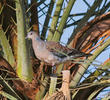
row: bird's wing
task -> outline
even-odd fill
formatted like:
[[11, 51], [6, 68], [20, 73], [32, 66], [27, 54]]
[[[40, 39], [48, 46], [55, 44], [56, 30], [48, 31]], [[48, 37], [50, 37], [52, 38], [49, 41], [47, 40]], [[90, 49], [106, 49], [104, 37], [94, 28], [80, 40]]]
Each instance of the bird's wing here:
[[88, 54], [81, 52], [76, 49], [72, 48], [68, 48], [67, 46], [64, 46], [59, 43], [52, 41], [47, 41], [46, 43], [47, 49], [55, 55], [61, 57], [63, 57], [70, 56], [74, 58], [81, 57], [87, 57], [92, 55], [93, 54]]
[[59, 43], [52, 41], [47, 41], [46, 44], [47, 49], [53, 53], [55, 55], [60, 57], [64, 57], [68, 55], [68, 54], [72, 52], [72, 49], [69, 48], [64, 46]]

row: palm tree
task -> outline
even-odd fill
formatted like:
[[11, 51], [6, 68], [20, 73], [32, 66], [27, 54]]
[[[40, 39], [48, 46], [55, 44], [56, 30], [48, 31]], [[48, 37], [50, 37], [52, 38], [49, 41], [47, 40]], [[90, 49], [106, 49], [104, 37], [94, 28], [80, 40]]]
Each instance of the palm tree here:
[[[86, 99], [90, 100], [95, 98], [105, 89], [109, 87], [109, 63], [110, 59], [108, 54], [108, 57], [104, 55], [106, 61], [101, 61], [103, 52], [109, 49], [110, 40], [109, 38], [110, 28], [109, 30], [110, 22], [110, 14], [109, 10], [110, 2], [107, 0], [94, 0], [90, 5], [87, 0], [82, 0], [87, 10], [86, 12], [76, 13], [75, 15], [73, 7], [81, 1], [75, 0], [60, 0], [56, 1], [52, 0], [38, 0], [40, 1], [33, 0], [27, 1], [29, 0], [2, 0], [0, 3], [0, 49], [0, 64], [1, 68], [0, 70], [1, 98], [4, 98], [26, 100], [30, 99], [33, 100], [37, 100], [53, 98], [53, 94], [56, 93], [56, 98], [58, 95], [62, 96], [62, 94], [57, 94], [56, 88], [62, 88], [62, 73], [61, 75], [62, 70], [68, 70], [71, 72], [70, 75], [69, 89], [71, 93], [72, 100], [86, 100]], [[75, 48], [80, 51], [87, 53], [92, 53], [93, 55], [87, 59], [81, 58], [76, 59], [73, 61], [68, 62], [57, 66], [56, 73], [59, 76], [55, 77], [50, 77], [51, 71], [51, 66], [47, 65], [43, 62], [39, 61], [34, 55], [31, 45], [30, 41], [25, 40], [26, 33], [31, 30], [37, 31], [43, 40], [51, 41], [62, 42], [63, 37], [66, 29], [67, 31], [66, 36], [71, 35], [67, 40], [66, 45], [71, 48]], [[109, 95], [106, 94], [105, 98], [109, 100]], [[98, 61], [97, 58], [101, 58]], [[71, 33], [68, 32], [71, 30]]]

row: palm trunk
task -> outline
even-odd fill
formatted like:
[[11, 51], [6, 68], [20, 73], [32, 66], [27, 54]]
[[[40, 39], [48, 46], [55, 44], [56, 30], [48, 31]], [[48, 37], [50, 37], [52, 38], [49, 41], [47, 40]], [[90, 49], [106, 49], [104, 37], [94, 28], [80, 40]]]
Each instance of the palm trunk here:
[[17, 59], [17, 73], [20, 78], [21, 79], [27, 81], [32, 81], [33, 75], [32, 67], [30, 61], [29, 57], [29, 53], [28, 53], [26, 44], [25, 35], [26, 31], [25, 18], [25, 14], [24, 10], [25, 12], [24, 2], [21, 0], [16, 0], [16, 10], [17, 24], [17, 34], [18, 32], [17, 36], [18, 46], [17, 56], [18, 54]]

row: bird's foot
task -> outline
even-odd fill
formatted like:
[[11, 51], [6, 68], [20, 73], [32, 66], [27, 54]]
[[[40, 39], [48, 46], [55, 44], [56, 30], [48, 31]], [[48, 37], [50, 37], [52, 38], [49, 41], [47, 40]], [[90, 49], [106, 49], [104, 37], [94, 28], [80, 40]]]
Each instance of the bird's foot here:
[[54, 76], [56, 71], [56, 66], [52, 66], [52, 70], [51, 75]]

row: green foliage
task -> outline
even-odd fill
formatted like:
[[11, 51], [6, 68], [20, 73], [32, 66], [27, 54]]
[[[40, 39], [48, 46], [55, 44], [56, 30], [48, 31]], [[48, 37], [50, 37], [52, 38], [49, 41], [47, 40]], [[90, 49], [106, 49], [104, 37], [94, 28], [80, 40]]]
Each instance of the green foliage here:
[[11, 47], [8, 40], [7, 39], [5, 33], [4, 34], [3, 29], [0, 29], [0, 39], [1, 45], [3, 49], [4, 57], [12, 66], [13, 68], [15, 63], [14, 55], [13, 55]]
[[49, 31], [47, 40], [52, 40], [52, 38], [54, 34], [54, 33], [56, 30], [56, 29], [58, 22], [61, 10], [63, 2], [65, 1], [63, 0], [58, 0], [56, 6], [56, 7], [53, 18], [52, 19], [51, 25]]
[[[15, 6], [10, 6], [12, 3], [11, 1], [7, 1], [6, 5], [0, 2], [0, 15], [1, 21], [0, 19], [1, 24], [0, 29], [0, 47], [4, 50], [0, 50], [0, 54], [2, 51], [4, 57], [12, 67], [16, 67], [18, 76], [21, 81], [22, 82], [27, 81], [27, 83], [32, 85], [31, 87], [33, 88], [33, 84], [34, 82], [38, 83], [39, 83], [39, 85], [36, 90], [38, 90], [35, 95], [35, 90], [33, 93], [36, 99], [36, 100], [40, 100], [45, 97], [46, 99], [46, 94], [52, 95], [52, 93], [56, 92], [56, 87], [60, 88], [60, 86], [56, 78], [50, 80], [50, 73], [47, 72], [52, 68], [47, 67], [49, 66], [47, 65], [43, 65], [43, 69], [41, 74], [39, 76], [39, 71], [37, 67], [35, 73], [34, 71], [34, 77], [32, 68], [40, 66], [39, 65], [39, 60], [37, 64], [32, 62], [34, 66], [32, 66], [29, 53], [29, 47], [30, 43], [28, 43], [25, 39], [25, 37], [28, 29], [34, 28], [30, 24], [33, 19], [30, 17], [35, 9], [32, 7], [35, 6], [40, 9], [35, 11], [40, 15], [42, 13], [41, 17], [37, 16], [38, 15], [34, 16], [34, 18], [38, 18], [39, 23], [36, 23], [37, 21], [33, 24], [41, 25], [44, 22], [43, 28], [40, 27], [40, 31], [39, 33], [43, 38], [44, 39], [50, 40], [60, 42], [64, 31], [64, 29], [70, 30], [70, 27], [76, 26], [72, 29], [71, 35], [72, 34], [68, 40], [69, 47], [76, 47], [76, 49], [79, 42], [80, 41], [84, 44], [80, 46], [85, 45], [83, 50], [79, 45], [78, 49], [90, 53], [87, 51], [91, 50], [93, 54], [94, 55], [85, 60], [83, 58], [81, 59], [71, 59], [74, 61], [71, 63], [66, 63], [66, 68], [64, 64], [62, 64], [57, 66], [56, 72], [59, 76], [59, 73], [60, 75], [62, 70], [67, 69], [71, 71], [71, 77], [70, 84], [69, 84], [72, 91], [71, 93], [72, 95], [72, 99], [74, 100], [81, 99], [79, 98], [80, 96], [82, 100], [91, 100], [95, 98], [104, 88], [109, 87], [110, 82], [109, 79], [110, 74], [109, 76], [110, 63], [108, 58], [108, 62], [104, 62], [104, 61], [100, 64], [94, 64], [94, 61], [95, 63], [97, 57], [110, 45], [109, 32], [109, 19], [110, 14], [106, 15], [100, 16], [109, 10], [110, 2], [107, 2], [107, 0], [94, 0], [93, 4], [89, 5], [87, 0], [83, 0], [82, 2], [87, 6], [87, 11], [76, 14], [75, 15], [72, 9], [77, 1], [78, 0], [57, 0], [57, 2], [54, 0], [50, 0], [48, 4], [47, 5], [47, 0], [40, 0], [38, 3], [37, 0], [30, 0], [35, 2], [34, 3], [34, 4], [29, 5], [27, 0], [15, 0], [17, 1], [12, 4], [16, 5], [16, 9], [14, 13], [16, 13], [16, 17], [14, 18], [10, 18], [15, 21], [13, 26], [13, 21], [8, 19], [9, 23], [7, 22], [8, 16], [5, 20], [3, 17], [7, 13], [5, 12], [6, 8], [4, 7], [8, 7], [12, 10]], [[15, 100], [22, 99], [14, 90], [3, 77], [0, 76], [0, 83], [5, 89], [0, 92], [0, 94], [9, 99]], [[14, 56], [14, 52], [11, 39], [7, 39], [12, 37], [12, 32], [8, 32], [12, 29], [12, 30], [16, 29], [17, 28], [16, 36], [17, 40], [17, 60]], [[91, 72], [92, 71], [87, 68], [91, 67], [91, 66], [95, 68], [95, 70]], [[86, 71], [89, 73], [87, 77], [84, 76]], [[97, 17], [96, 19], [91, 22], [89, 22], [89, 21], [94, 18]], [[42, 15], [43, 17], [43, 22], [41, 23], [39, 20], [42, 19]], [[109, 99], [109, 95], [107, 97], [102, 99]], [[75, 17], [78, 17], [79, 19], [74, 20]], [[43, 73], [43, 72], [48, 73], [48, 76]], [[24, 93], [22, 95], [26, 95], [27, 98], [29, 96]], [[8, 28], [10, 29], [9, 31], [7, 27], [7, 26], [12, 28]], [[81, 81], [82, 77], [85, 78]], [[30, 26], [32, 28], [30, 28], [26, 26]], [[86, 23], [88, 26], [85, 27]], [[69, 35], [68, 31], [66, 34]], [[31, 48], [31, 53], [33, 53]], [[33, 56], [31, 57], [35, 60]], [[97, 20], [98, 18], [99, 15], [99, 20]], [[1, 73], [3, 71], [1, 70], [0, 70]], [[101, 30], [102, 28], [103, 26], [103, 30]], [[77, 33], [81, 33], [80, 35]], [[88, 49], [84, 48], [88, 47]], [[67, 57], [67, 54], [63, 54], [66, 55]], [[41, 6], [44, 5], [44, 7]], [[13, 15], [13, 12], [11, 14]], [[28, 16], [29, 18], [26, 17]], [[102, 19], [100, 18], [103, 17]], [[5, 33], [6, 30], [6, 35]], [[107, 31], [108, 33], [105, 32]], [[8, 91], [5, 90], [7, 89]]]
[[3, 92], [3, 89], [1, 92], [0, 90], [0, 94], [8, 98], [8, 99], [15, 100], [19, 100], [17, 99], [22, 100], [13, 88], [0, 76], [0, 81], [1, 79], [0, 84], [5, 88]]
[[63, 30], [66, 23], [68, 17], [73, 6], [75, 2], [75, 0], [70, 0], [64, 12], [58, 27], [54, 34], [54, 37], [53, 35], [52, 41], [57, 41], [57, 43], [60, 39], [63, 33]]
[[16, 10], [17, 24], [17, 33], [18, 31], [17, 37], [18, 45], [17, 56], [18, 54], [17, 59], [17, 73], [20, 78], [21, 79], [27, 81], [32, 81], [33, 75], [32, 66], [29, 58], [29, 54], [27, 50], [26, 42], [25, 37], [26, 31], [25, 16], [25, 12], [24, 8], [25, 10], [24, 2], [22, 1], [17, 0], [16, 3]]

